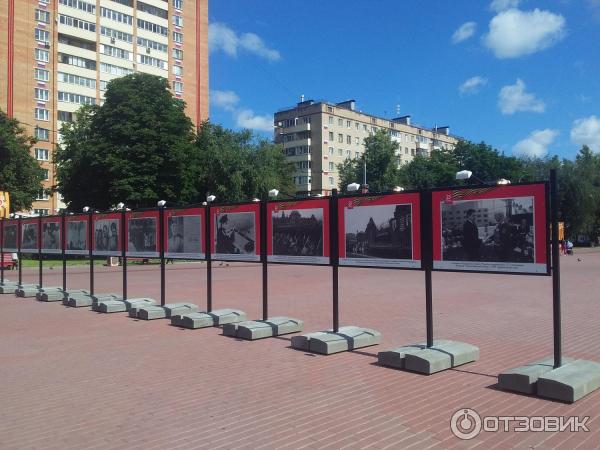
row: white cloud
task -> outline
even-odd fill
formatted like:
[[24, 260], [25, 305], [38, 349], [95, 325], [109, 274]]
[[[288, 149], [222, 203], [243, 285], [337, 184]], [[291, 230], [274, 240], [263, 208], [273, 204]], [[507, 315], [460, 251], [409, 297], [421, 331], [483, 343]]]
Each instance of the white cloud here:
[[520, 5], [520, 0], [493, 0], [489, 6], [490, 10], [497, 12], [500, 12], [507, 9], [516, 8]]
[[239, 102], [240, 98], [236, 93], [232, 91], [228, 91], [212, 90], [210, 93], [210, 100], [212, 104], [219, 108], [224, 109], [228, 111], [233, 111]]
[[594, 115], [588, 116], [590, 117], [579, 119], [574, 121], [570, 134], [571, 141], [576, 144], [581, 145], [588, 145], [594, 152], [600, 152], [600, 118]]
[[273, 115], [257, 115], [250, 109], [243, 109], [236, 112], [235, 117], [237, 126], [244, 128], [266, 132], [273, 132]]
[[239, 51], [242, 50], [266, 59], [270, 61], [276, 61], [282, 59], [279, 51], [269, 48], [259, 36], [253, 33], [245, 33], [238, 35], [238, 33], [226, 25], [221, 23], [211, 23], [209, 26], [209, 50], [216, 51], [220, 50], [233, 57], [236, 57]]
[[473, 36], [476, 30], [476, 26], [477, 26], [475, 22], [467, 22], [462, 25], [453, 33], [452, 38], [452, 43], [455, 44], [462, 42], [468, 39]]
[[459, 86], [459, 90], [461, 94], [475, 94], [479, 92], [481, 88], [487, 84], [488, 79], [480, 76], [475, 76], [468, 79]]
[[514, 145], [513, 149], [513, 153], [519, 156], [530, 157], [542, 157], [546, 155], [548, 151], [548, 146], [552, 144], [558, 135], [558, 131], [550, 129], [546, 129], [542, 130], [535, 130], [526, 138]]
[[510, 115], [519, 112], [534, 112], [541, 113], [545, 111], [545, 103], [541, 100], [536, 98], [534, 94], [526, 92], [526, 85], [521, 79], [517, 79], [515, 84], [502, 87], [499, 93], [498, 105], [502, 113], [506, 115]]
[[516, 9], [509, 9], [498, 14], [490, 21], [488, 34], [484, 36], [483, 41], [486, 46], [491, 49], [497, 58], [514, 58], [535, 53], [550, 47], [563, 39], [566, 34], [564, 16], [537, 9], [527, 12]]

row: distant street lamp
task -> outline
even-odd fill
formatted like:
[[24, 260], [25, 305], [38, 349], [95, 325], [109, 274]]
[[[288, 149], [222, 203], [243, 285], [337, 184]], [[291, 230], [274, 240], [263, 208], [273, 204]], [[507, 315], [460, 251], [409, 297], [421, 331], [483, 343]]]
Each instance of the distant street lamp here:
[[392, 190], [394, 191], [392, 192], [401, 192], [405, 190], [403, 187], [399, 186], [395, 186]]
[[507, 185], [511, 184], [511, 181], [507, 179], [502, 178], [498, 180], [496, 184], [499, 185]]
[[355, 192], [359, 190], [361, 186], [357, 183], [352, 183], [347, 185], [347, 191], [350, 192]]
[[485, 184], [485, 182], [479, 178], [474, 175], [473, 175], [472, 171], [467, 170], [463, 170], [456, 173], [456, 179], [459, 180], [466, 180], [472, 178], [482, 184]]

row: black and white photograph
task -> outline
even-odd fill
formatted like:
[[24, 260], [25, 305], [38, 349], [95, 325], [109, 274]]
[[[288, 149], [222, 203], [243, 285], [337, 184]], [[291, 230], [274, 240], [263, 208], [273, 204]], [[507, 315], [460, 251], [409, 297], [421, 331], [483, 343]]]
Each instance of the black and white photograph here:
[[17, 251], [17, 224], [13, 224], [11, 225], [5, 225], [4, 227], [3, 246], [4, 250], [12, 250]]
[[273, 210], [271, 219], [272, 223], [272, 253], [268, 259], [272, 261], [305, 262], [326, 264], [330, 258], [323, 256], [324, 243], [323, 224], [323, 208], [318, 208], [305, 209]]
[[167, 249], [166, 256], [172, 258], [194, 258], [203, 257], [201, 242], [202, 231], [201, 222], [201, 216], [197, 215], [183, 215], [179, 216], [172, 216], [168, 218], [167, 227]]
[[34, 223], [24, 223], [22, 226], [22, 238], [21, 251], [29, 250], [33, 250], [37, 251], [38, 247], [38, 224]]
[[69, 221], [67, 224], [67, 234], [66, 251], [70, 253], [77, 254], [83, 254], [87, 253], [87, 244], [86, 246], [87, 238], [87, 225], [86, 221]]
[[447, 261], [491, 262], [512, 263], [533, 263], [535, 252], [534, 217], [534, 197], [517, 197], [513, 198], [456, 201], [450, 204], [441, 202], [442, 232], [442, 260]]
[[[345, 235], [345, 258], [339, 264], [356, 265], [404, 267], [412, 267], [412, 204], [385, 204], [353, 207], [346, 207], [344, 211]], [[403, 265], [402, 260], [406, 260]]]
[[49, 253], [57, 253], [61, 251], [60, 244], [60, 222], [43, 222], [42, 225], [42, 251]]
[[129, 255], [150, 256], [155, 256], [158, 254], [157, 243], [156, 238], [157, 240], [157, 219], [153, 217], [144, 217], [140, 218], [133, 218], [128, 220], [128, 247], [127, 252]]
[[94, 252], [100, 254], [118, 253], [119, 231], [119, 219], [101, 219], [95, 221], [94, 225], [95, 247]]
[[221, 213], [215, 215], [215, 242], [216, 258], [220, 257], [231, 259], [239, 259], [254, 260], [258, 258], [256, 254], [256, 239], [255, 216], [255, 212], [237, 212], [233, 213]]

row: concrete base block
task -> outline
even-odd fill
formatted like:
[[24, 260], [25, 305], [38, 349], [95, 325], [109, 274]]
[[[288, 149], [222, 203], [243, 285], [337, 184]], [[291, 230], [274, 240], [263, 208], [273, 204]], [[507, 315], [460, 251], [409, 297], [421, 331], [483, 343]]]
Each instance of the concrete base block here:
[[[554, 361], [553, 357], [548, 357], [534, 362], [505, 371], [498, 376], [498, 385], [501, 389], [506, 390], [513, 391], [525, 394], [537, 394], [537, 382], [540, 377], [553, 370]], [[563, 363], [571, 362], [573, 359], [565, 358]]]
[[479, 348], [466, 343], [447, 340], [436, 340], [431, 348], [427, 348], [425, 343], [412, 344], [388, 351], [378, 353], [378, 360], [381, 365], [427, 374], [431, 374], [454, 367], [475, 361], [479, 358]]
[[312, 333], [292, 337], [291, 344], [293, 348], [327, 355], [356, 349], [379, 344], [381, 340], [381, 333], [375, 330], [354, 326], [339, 327], [338, 333], [334, 333], [332, 330]]
[[0, 286], [0, 294], [11, 294], [15, 295], [15, 292], [18, 287], [16, 284], [6, 283], [4, 285]]
[[62, 288], [58, 288], [54, 290], [40, 290], [36, 296], [36, 299], [39, 301], [53, 302], [54, 301], [60, 301], [69, 296], [69, 295], [82, 294], [87, 294], [87, 291], [82, 289], [70, 289], [66, 291], [63, 291]]
[[167, 304], [163, 306], [158, 305], [152, 306], [143, 306], [143, 305], [132, 307], [129, 311], [129, 317], [136, 317], [143, 320], [152, 320], [166, 318], [170, 318], [175, 315], [182, 315], [194, 313], [199, 309], [197, 305], [189, 303], [175, 303], [171, 304]]
[[563, 363], [561, 367], [547, 372], [538, 378], [537, 385], [537, 392], [538, 396], [570, 403], [574, 402], [594, 391], [600, 387], [600, 363], [584, 360], [574, 360], [570, 362]]
[[246, 315], [244, 311], [233, 309], [222, 309], [218, 310], [214, 310], [209, 313], [205, 312], [198, 312], [182, 315], [171, 315], [171, 325], [184, 328], [194, 329], [210, 327], [239, 322], [246, 320]]
[[96, 311], [103, 313], [107, 313], [126, 312], [130, 310], [132, 306], [134, 307], [138, 305], [155, 305], [156, 303], [153, 299], [147, 298], [134, 298], [123, 301], [124, 300], [114, 300], [116, 299], [99, 301]]
[[302, 331], [303, 327], [303, 322], [297, 319], [281, 316], [283, 317], [275, 317], [265, 320], [249, 321], [245, 321], [237, 323], [231, 323], [223, 325], [223, 335], [236, 337], [248, 340], [254, 340]]
[[[100, 294], [90, 295], [85, 293], [81, 293], [75, 294], [71, 293], [68, 297], [66, 301], [66, 306], [73, 307], [84, 307], [91, 306], [93, 307], [95, 303], [106, 300], [118, 300], [121, 298], [115, 294]], [[65, 301], [62, 302], [65, 304]]]
[[39, 287], [36, 285], [24, 285], [17, 287], [14, 292], [17, 297], [26, 298], [32, 298], [36, 297], [36, 296], [39, 291]]

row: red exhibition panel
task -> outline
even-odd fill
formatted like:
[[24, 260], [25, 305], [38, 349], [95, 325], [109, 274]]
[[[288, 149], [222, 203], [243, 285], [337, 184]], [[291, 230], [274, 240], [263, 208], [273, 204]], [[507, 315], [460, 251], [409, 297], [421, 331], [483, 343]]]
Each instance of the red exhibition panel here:
[[94, 255], [109, 256], [121, 256], [121, 213], [106, 213], [104, 214], [95, 214], [93, 218], [93, 244], [92, 249]]
[[17, 252], [18, 247], [19, 233], [19, 222], [16, 218], [11, 220], [4, 220], [3, 225], [2, 246], [4, 252], [12, 253]]
[[41, 242], [41, 247], [42, 253], [53, 254], [57, 254], [62, 253], [63, 241], [62, 219], [58, 216], [42, 217]]
[[127, 256], [138, 257], [158, 257], [160, 252], [159, 233], [159, 213], [156, 209], [151, 211], [127, 212], [126, 217], [127, 246], [126, 251]]
[[260, 206], [259, 202], [246, 204], [217, 206], [210, 208], [211, 228], [211, 249], [212, 259], [219, 260], [244, 261], [260, 261]]
[[330, 264], [330, 235], [329, 200], [323, 198], [319, 199], [269, 202], [267, 206], [267, 260], [275, 262], [314, 264]]
[[338, 202], [339, 265], [351, 266], [402, 268], [417, 269], [421, 268], [421, 249], [420, 198], [419, 193], [399, 193], [392, 194], [346, 197], [341, 197]]
[[21, 227], [21, 253], [39, 253], [39, 218], [31, 218], [29, 219], [23, 219]]
[[169, 258], [192, 259], [205, 259], [205, 240], [204, 236], [205, 226], [205, 209], [200, 207], [194, 207], [196, 208], [172, 209], [165, 210], [164, 238], [165, 246], [165, 257]]
[[88, 240], [88, 228], [89, 215], [70, 215], [65, 218], [66, 222], [65, 239], [65, 254], [77, 254], [84, 255], [89, 253]]
[[544, 274], [549, 274], [548, 218], [547, 187], [545, 183], [529, 184], [460, 189], [439, 190], [432, 192], [433, 257], [434, 269], [463, 271]]

